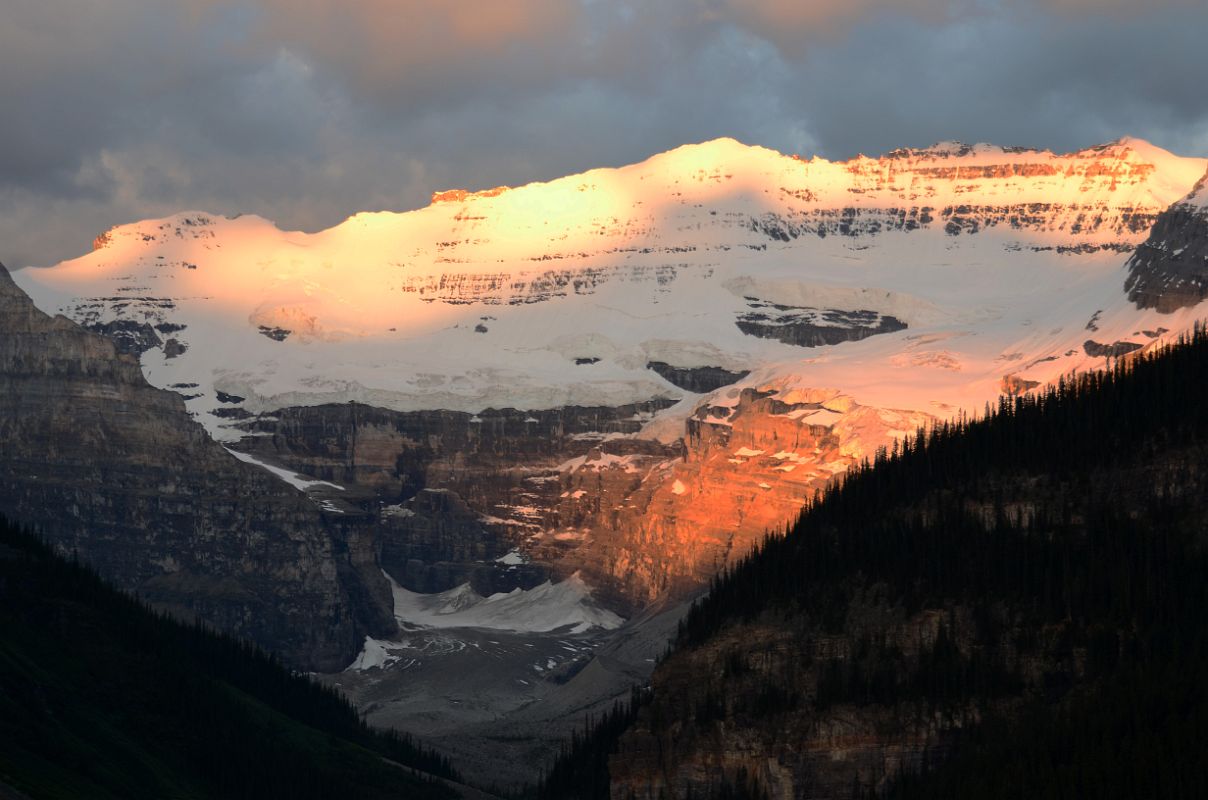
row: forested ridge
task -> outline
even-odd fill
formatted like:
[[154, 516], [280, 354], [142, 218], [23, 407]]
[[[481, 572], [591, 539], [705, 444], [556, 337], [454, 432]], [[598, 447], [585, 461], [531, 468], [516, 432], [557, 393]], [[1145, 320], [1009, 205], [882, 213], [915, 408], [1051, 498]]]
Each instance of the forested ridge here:
[[[613, 796], [761, 796], [781, 791], [831, 797], [1196, 797], [1208, 790], [1208, 502], [1208, 338], [1199, 328], [1182, 342], [1036, 393], [1004, 400], [983, 419], [941, 423], [853, 472], [814, 500], [796, 524], [720, 575], [681, 626], [675, 653], [657, 670], [649, 699], [622, 733], [592, 739], [612, 756], [592, 789], [565, 789], [547, 796], [598, 796], [610, 783]], [[601, 760], [579, 747], [551, 775]]]
[[[1130, 560], [1119, 548], [1157, 546], [1151, 539], [1104, 529], [1122, 502], [1130, 502], [1126, 515], [1150, 521], [1163, 538], [1180, 534], [1158, 517], [1208, 512], [1202, 495], [1182, 493], [1185, 471], [1200, 469], [1195, 457], [1145, 477], [1165, 480], [1168, 485], [1134, 486], [1122, 496], [1116, 482], [1128, 471], [1199, 451], [1208, 438], [1208, 333], [1199, 329], [1176, 345], [1120, 362], [1112, 369], [1064, 380], [1042, 392], [1003, 399], [987, 416], [973, 421], [942, 422], [845, 476], [817, 498], [785, 536], [769, 537], [761, 548], [715, 578], [708, 595], [688, 614], [677, 639], [682, 646], [700, 642], [729, 619], [748, 618], [769, 605], [788, 603], [812, 592], [811, 582], [849, 569], [892, 581], [911, 603], [956, 592], [996, 594], [1010, 587], [1023, 596], [1069, 594], [1074, 550], [1085, 549], [1120, 568]], [[1103, 519], [1085, 520], [1085, 513], [1105, 515]], [[1099, 589], [1129, 588], [1125, 585], [1100, 585]]]
[[371, 798], [455, 796], [432, 776], [457, 777], [448, 761], [404, 736], [370, 729], [341, 694], [282, 667], [274, 657], [244, 641], [158, 614], [136, 599], [109, 587], [88, 567], [56, 555], [39, 538], [0, 519], [0, 791], [6, 786], [34, 798]]

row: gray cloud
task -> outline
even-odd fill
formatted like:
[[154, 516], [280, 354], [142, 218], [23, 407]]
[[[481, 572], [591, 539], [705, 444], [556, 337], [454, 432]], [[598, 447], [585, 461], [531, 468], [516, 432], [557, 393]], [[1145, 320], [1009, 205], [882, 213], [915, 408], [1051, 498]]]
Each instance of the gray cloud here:
[[290, 228], [319, 229], [362, 209], [417, 207], [437, 188], [523, 183], [597, 166], [631, 162], [679, 144], [725, 135], [783, 150], [837, 158], [954, 138], [1071, 149], [1132, 133], [1185, 154], [1208, 154], [1208, 100], [1199, 77], [1208, 73], [1208, 50], [1197, 40], [1208, 25], [1208, 11], [1199, 0], [1165, 0], [1139, 5], [1118, 0], [670, 0], [655, 3], [620, 0], [403, 0], [191, 0], [177, 4], [130, 0], [83, 4], [57, 0], [8, 0], [0, 34], [0, 259], [11, 265], [50, 263], [85, 252], [93, 236], [111, 225], [189, 208], [263, 214]]

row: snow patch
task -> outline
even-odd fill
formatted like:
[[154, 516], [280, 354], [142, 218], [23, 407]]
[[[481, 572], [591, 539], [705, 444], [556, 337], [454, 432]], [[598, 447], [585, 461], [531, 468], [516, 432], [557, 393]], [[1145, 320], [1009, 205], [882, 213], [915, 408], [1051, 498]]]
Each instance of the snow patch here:
[[345, 492], [345, 487], [325, 481], [312, 479], [286, 469], [272, 465], [255, 456], [235, 450], [224, 446], [224, 449], [240, 461], [258, 466], [266, 470], [295, 488], [304, 491], [320, 487], [331, 488]]
[[556, 467], [556, 471], [564, 473], [572, 472], [581, 468], [592, 469], [597, 471], [615, 467], [623, 469], [627, 472], [634, 473], [639, 471], [636, 462], [642, 457], [635, 455], [618, 455], [593, 451], [587, 455], [567, 460]]
[[386, 669], [400, 660], [400, 656], [392, 652], [392, 647], [396, 649], [398, 644], [383, 640], [379, 640], [366, 636], [362, 651], [347, 669], [357, 671], [364, 671], [372, 669]]
[[892, 316], [904, 322], [910, 327], [935, 325], [956, 322], [967, 316], [941, 307], [935, 303], [909, 293], [872, 288], [820, 284], [788, 278], [768, 279], [748, 275], [731, 279], [724, 284], [725, 288], [738, 297], [755, 299], [784, 306], [853, 312], [860, 311], [873, 311], [885, 316]]
[[498, 563], [511, 566], [517, 566], [526, 563], [524, 558], [519, 551], [514, 549], [508, 553], [494, 560]]
[[420, 594], [403, 588], [387, 575], [393, 591], [395, 615], [400, 624], [436, 628], [469, 627], [535, 633], [566, 629], [571, 633], [583, 633], [596, 628], [610, 630], [620, 627], [624, 622], [622, 618], [595, 603], [589, 588], [578, 572], [557, 584], [547, 581], [529, 590], [517, 589], [484, 597], [475, 593], [468, 583], [439, 594]]
[[845, 415], [828, 409], [822, 409], [814, 412], [802, 415], [799, 419], [805, 424], [818, 426], [831, 427], [843, 419]]

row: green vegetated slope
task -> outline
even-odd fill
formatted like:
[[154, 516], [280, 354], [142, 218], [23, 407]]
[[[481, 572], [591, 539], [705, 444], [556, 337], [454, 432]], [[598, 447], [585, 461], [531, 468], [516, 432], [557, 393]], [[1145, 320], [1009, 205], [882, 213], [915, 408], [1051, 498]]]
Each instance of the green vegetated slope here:
[[[805, 796], [816, 797], [1195, 797], [1208, 793], [1208, 366], [1208, 337], [1201, 330], [1188, 342], [1037, 394], [1005, 401], [989, 419], [941, 426], [850, 476], [819, 498], [790, 530], [723, 574], [683, 624], [675, 653], [657, 669], [649, 698], [622, 734], [593, 739], [597, 751], [574, 750], [552, 774], [583, 776], [546, 787], [546, 796], [600, 796], [610, 779], [613, 797]], [[602, 746], [610, 752], [607, 772], [587, 781]]]
[[454, 776], [446, 760], [397, 735], [371, 731], [340, 695], [284, 668], [255, 646], [157, 615], [136, 600], [110, 588], [85, 567], [56, 556], [36, 538], [0, 520], [0, 783], [34, 798], [440, 798], [454, 794], [431, 775]]

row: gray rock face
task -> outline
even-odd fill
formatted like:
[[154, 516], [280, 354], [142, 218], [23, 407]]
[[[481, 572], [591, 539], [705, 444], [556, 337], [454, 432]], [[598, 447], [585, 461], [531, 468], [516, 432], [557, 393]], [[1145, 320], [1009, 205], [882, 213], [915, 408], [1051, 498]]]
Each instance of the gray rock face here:
[[747, 302], [752, 310], [739, 316], [736, 322], [738, 328], [746, 334], [762, 338], [774, 339], [788, 344], [805, 347], [815, 347], [860, 340], [876, 334], [890, 333], [906, 329], [907, 325], [894, 317], [867, 310], [849, 311], [783, 305], [748, 297]]
[[651, 369], [677, 387], [697, 393], [707, 393], [736, 382], [747, 376], [748, 371], [732, 371], [716, 366], [692, 367], [679, 367], [660, 361], [647, 362], [647, 368]]
[[1125, 341], [1116, 341], [1110, 344], [1100, 343], [1093, 340], [1087, 340], [1083, 345], [1084, 352], [1091, 357], [1103, 357], [1109, 359], [1118, 358], [1142, 348], [1141, 344]]
[[452, 490], [425, 490], [417, 493], [415, 497], [383, 514], [380, 542], [380, 562], [383, 568], [404, 587], [418, 592], [440, 592], [468, 582], [483, 596], [516, 588], [529, 589], [548, 578], [548, 571], [539, 565], [506, 566], [495, 561], [509, 551], [506, 542], [499, 536], [485, 528], [477, 514]]
[[[373, 508], [380, 519], [377, 537], [381, 568], [411, 591], [438, 592], [469, 582], [479, 594], [512, 591], [579, 571], [599, 602], [627, 617], [662, 597], [690, 597], [725, 563], [800, 512], [802, 501], [867, 452], [859, 442], [883, 442], [891, 429], [912, 430], [926, 423], [927, 415], [866, 408], [823, 391], [788, 403], [746, 388], [735, 406], [701, 408], [686, 423], [684, 438], [671, 442], [614, 435], [635, 433], [665, 400], [610, 408], [567, 407], [541, 411], [485, 410], [477, 414], [451, 411], [399, 412], [352, 403], [282, 409], [237, 424], [250, 434], [237, 447], [257, 457], [344, 487], [333, 496], [349, 516]], [[516, 548], [525, 562], [502, 558]]]
[[[636, 433], [657, 411], [672, 404], [670, 400], [654, 400], [617, 407], [588, 407], [568, 406], [544, 410], [488, 409], [476, 414], [444, 410], [401, 412], [355, 403], [284, 408], [240, 425], [252, 435], [240, 442], [240, 449], [270, 458], [307, 475], [344, 485], [353, 484], [380, 490], [383, 499], [407, 499], [423, 488], [448, 487], [451, 478], [456, 482], [484, 480], [486, 476], [525, 462], [561, 460], [588, 452], [599, 438], [611, 433]], [[238, 404], [244, 399], [220, 394]]]
[[[1208, 296], [1208, 209], [1192, 203], [1177, 203], [1159, 216], [1146, 242], [1140, 245], [1127, 263], [1128, 275], [1124, 287], [1130, 300], [1140, 308], [1153, 308], [1163, 313], [1171, 313], [1181, 308], [1193, 306]], [[1193, 196], [1202, 191], [1208, 176], [1204, 177], [1193, 191]]]
[[11, 518], [37, 527], [60, 549], [76, 552], [110, 581], [188, 619], [199, 617], [213, 626], [253, 639], [300, 668], [340, 668], [354, 657], [365, 634], [389, 634], [395, 627], [389, 605], [389, 588], [375, 567], [372, 538], [349, 526], [327, 525], [318, 509], [303, 495], [262, 470], [236, 461], [189, 417], [179, 396], [147, 385], [135, 358], [120, 353], [111, 339], [89, 332], [63, 317], [52, 318], [37, 310], [0, 266], [0, 510]]
[[[1093, 228], [1124, 237], [1143, 232], [1153, 224], [1157, 216], [1150, 208], [1122, 207], [1113, 219], [1105, 219], [1089, 206], [1054, 203], [1020, 203], [999, 205], [972, 204], [950, 205], [939, 208], [930, 206], [818, 208], [791, 214], [771, 212], [749, 218], [747, 227], [764, 235], [774, 242], [789, 242], [800, 237], [816, 236], [823, 239], [829, 236], [862, 237], [897, 231], [913, 231], [939, 225], [948, 236], [973, 234], [997, 228], [1021, 231], [1042, 231], [1054, 229], [1054, 220], [1073, 215], [1077, 216], [1079, 229]], [[948, 181], [960, 179], [959, 169], [931, 170], [930, 178], [935, 181]], [[986, 173], [974, 168], [979, 176], [988, 177], [994, 172]], [[1046, 165], [1037, 175], [1054, 168]], [[1030, 171], [1025, 169], [1017, 174], [1026, 175]]]
[[127, 320], [119, 320], [103, 323], [98, 323], [88, 326], [89, 330], [106, 336], [113, 341], [119, 353], [132, 355], [136, 358], [146, 351], [163, 346], [163, 341], [152, 326], [148, 323], [140, 323]]
[[187, 327], [173, 322], [169, 318], [177, 306], [173, 299], [130, 294], [115, 296], [90, 298], [73, 301], [64, 309], [64, 313], [87, 330], [104, 335], [113, 341], [119, 353], [141, 356], [144, 352], [165, 347], [165, 340]]
[[[545, 410], [488, 409], [476, 414], [451, 411], [397, 412], [356, 403], [289, 408], [239, 423], [251, 435], [239, 442], [239, 448], [313, 477], [345, 486], [338, 498], [363, 508], [380, 508], [376, 536], [381, 568], [408, 590], [437, 593], [468, 581], [481, 595], [529, 587], [584, 567], [594, 588], [609, 578], [566, 555], [577, 547], [577, 539], [530, 541], [535, 534], [585, 525], [586, 490], [567, 484], [569, 472], [562, 467], [569, 459], [589, 459], [611, 435], [633, 433], [668, 401], [659, 400], [618, 407], [567, 407]], [[611, 443], [613, 447], [653, 451], [650, 461], [672, 457], [676, 449], [654, 442], [621, 439]], [[517, 546], [536, 561], [523, 564], [502, 564], [497, 560]], [[617, 468], [617, 477], [630, 480], [641, 476]]]

